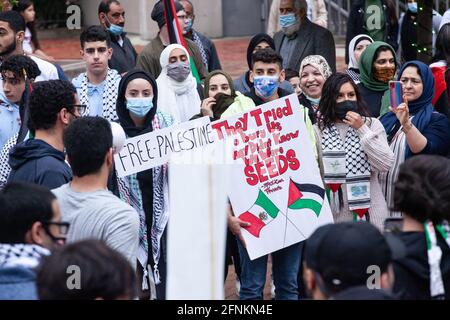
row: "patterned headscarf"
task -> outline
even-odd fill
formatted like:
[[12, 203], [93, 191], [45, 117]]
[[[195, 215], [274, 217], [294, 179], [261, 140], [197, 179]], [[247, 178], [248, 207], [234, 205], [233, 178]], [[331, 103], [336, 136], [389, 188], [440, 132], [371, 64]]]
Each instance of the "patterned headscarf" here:
[[306, 57], [305, 57], [301, 63], [300, 70], [299, 68], [299, 72], [301, 75], [303, 69], [308, 65], [310, 65], [318, 70], [326, 81], [330, 75], [331, 77], [332, 71], [328, 63], [325, 58], [319, 55], [310, 55]]

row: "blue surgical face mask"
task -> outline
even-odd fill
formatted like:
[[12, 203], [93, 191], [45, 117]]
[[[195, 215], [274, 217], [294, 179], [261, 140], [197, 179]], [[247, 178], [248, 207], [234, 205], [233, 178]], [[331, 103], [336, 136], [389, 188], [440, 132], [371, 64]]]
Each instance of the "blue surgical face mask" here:
[[146, 116], [153, 107], [153, 97], [146, 97], [144, 98], [127, 98], [127, 103], [126, 107], [134, 117], [142, 118]]
[[187, 33], [188, 33], [192, 30], [193, 24], [193, 20], [189, 18], [190, 19], [186, 19], [185, 21], [186, 25], [185, 28]]
[[111, 23], [108, 18], [106, 18], [108, 22], [110, 25], [108, 29], [113, 35], [118, 36], [122, 34], [124, 30], [124, 27], [114, 24]]
[[408, 10], [413, 13], [417, 13], [417, 2], [413, 2], [415, 3], [407, 3], [408, 7]]
[[291, 14], [281, 15], [280, 15], [279, 19], [279, 23], [282, 28], [287, 28], [294, 25], [297, 21], [296, 15], [293, 13], [289, 13]]
[[253, 81], [256, 94], [262, 98], [268, 98], [274, 95], [274, 94], [278, 88], [278, 84], [279, 78], [278, 76], [255, 76]]

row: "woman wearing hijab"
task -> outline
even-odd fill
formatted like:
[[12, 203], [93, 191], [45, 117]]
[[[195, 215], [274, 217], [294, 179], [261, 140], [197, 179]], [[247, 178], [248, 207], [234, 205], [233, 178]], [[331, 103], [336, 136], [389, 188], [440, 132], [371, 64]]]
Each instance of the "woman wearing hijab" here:
[[349, 62], [347, 72], [357, 85], [360, 81], [360, 73], [358, 65], [362, 52], [372, 43], [375, 41], [369, 36], [364, 34], [360, 34], [355, 37], [351, 40], [348, 48], [349, 56]]
[[[253, 84], [250, 80], [250, 71], [252, 68], [252, 57], [255, 52], [262, 49], [273, 48], [271, 49], [275, 50], [275, 45], [273, 39], [267, 34], [263, 33], [259, 33], [252, 38], [249, 43], [247, 50], [247, 61], [249, 70], [245, 72], [242, 76], [235, 80], [234, 81], [234, 86], [235, 90], [240, 92], [244, 94], [251, 91]], [[284, 89], [290, 93], [294, 93], [292, 86], [288, 81], [284, 81], [280, 83], [280, 88]]]
[[369, 109], [370, 115], [373, 117], [377, 117], [384, 114], [389, 111], [389, 81], [395, 77], [397, 63], [394, 49], [385, 42], [375, 41], [367, 47], [361, 55], [359, 63], [360, 77], [360, 83], [358, 84], [362, 97]]
[[210, 116], [211, 120], [214, 121], [222, 117], [226, 117], [241, 113], [251, 109], [255, 107], [254, 101], [234, 89], [233, 82], [230, 76], [225, 72], [221, 70], [217, 70], [208, 74], [204, 83], [204, 95], [205, 99], [202, 101], [201, 108], [201, 112], [193, 117], [192, 119], [196, 119], [205, 116]]
[[[141, 268], [138, 267], [138, 275], [142, 282], [142, 290], [145, 291], [149, 289], [147, 266], [151, 267], [151, 277], [156, 285], [156, 292], [150, 292], [151, 298], [164, 299], [165, 295], [166, 264], [165, 257], [166, 227], [168, 219], [168, 179], [167, 164], [122, 178], [118, 181], [121, 198], [132, 206], [139, 214], [140, 218], [139, 247], [137, 256]], [[119, 86], [116, 109], [120, 124], [129, 138], [173, 125], [171, 116], [158, 111], [158, 90], [156, 82], [150, 74], [141, 70], [135, 69], [128, 72], [122, 79]]]
[[331, 75], [324, 85], [322, 98], [320, 102], [318, 123], [314, 126], [319, 156], [319, 164], [324, 182], [330, 191], [330, 202], [335, 222], [364, 219], [369, 221], [382, 230], [384, 221], [388, 216], [388, 209], [378, 179], [378, 173], [388, 171], [394, 160], [394, 156], [388, 145], [384, 128], [378, 119], [370, 117], [366, 107], [360, 96], [358, 88], [349, 75], [341, 73]]
[[380, 174], [380, 181], [389, 207], [391, 208], [393, 203], [393, 187], [394, 183], [397, 179], [399, 167], [405, 160], [416, 154], [428, 154], [447, 155], [450, 149], [450, 124], [448, 119], [443, 115], [435, 111], [431, 103], [434, 95], [434, 80], [430, 67], [419, 61], [412, 61], [404, 64], [398, 76], [398, 80], [402, 82], [405, 102], [384, 115], [380, 119], [386, 131], [391, 150], [393, 151], [395, 158], [394, 164], [389, 172]]
[[189, 120], [200, 111], [199, 108], [201, 101], [197, 88], [197, 83], [191, 72], [189, 60], [189, 53], [183, 46], [176, 44], [171, 44], [164, 49], [160, 57], [160, 63], [162, 68], [162, 72], [156, 80], [158, 87], [159, 94], [158, 107], [160, 111], [171, 115], [174, 119], [174, 123], [181, 123]]
[[301, 64], [299, 72], [300, 78], [300, 86], [302, 90], [302, 93], [299, 98], [301, 104], [308, 109], [308, 114], [312, 123], [316, 124], [317, 109], [321, 99], [323, 86], [325, 82], [331, 75], [332, 71], [325, 58], [319, 55], [311, 55], [304, 58]]

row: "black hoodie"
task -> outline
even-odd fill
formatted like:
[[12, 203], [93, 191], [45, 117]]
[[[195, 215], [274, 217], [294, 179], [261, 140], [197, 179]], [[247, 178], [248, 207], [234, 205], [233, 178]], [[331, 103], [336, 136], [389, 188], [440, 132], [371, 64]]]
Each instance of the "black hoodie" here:
[[72, 173], [70, 167], [65, 161], [65, 154], [40, 139], [30, 139], [16, 145], [11, 151], [9, 159], [9, 164], [12, 170], [8, 179], [8, 183], [15, 181], [28, 182], [38, 184], [52, 189], [57, 188], [69, 182], [72, 178]]
[[[406, 253], [404, 257], [396, 260], [393, 263], [395, 275], [395, 279], [394, 292], [402, 299], [426, 300], [431, 299], [430, 292], [430, 270], [428, 262], [426, 240], [424, 232], [402, 232], [394, 235], [403, 242], [406, 248]], [[450, 248], [438, 232], [436, 234], [439, 246], [442, 250], [441, 267], [441, 271], [444, 284], [444, 288], [446, 293], [445, 299], [450, 299]]]

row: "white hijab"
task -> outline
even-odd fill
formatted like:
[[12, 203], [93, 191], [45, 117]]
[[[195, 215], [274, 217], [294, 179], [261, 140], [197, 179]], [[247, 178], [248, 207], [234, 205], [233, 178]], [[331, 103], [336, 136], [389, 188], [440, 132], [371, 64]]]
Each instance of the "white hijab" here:
[[162, 72], [156, 80], [158, 88], [158, 110], [169, 114], [174, 117], [174, 123], [179, 123], [187, 121], [193, 116], [199, 113], [201, 103], [199, 95], [197, 91], [197, 84], [196, 80], [191, 73], [183, 82], [178, 82], [167, 76], [167, 67], [169, 64], [169, 57], [171, 52], [175, 49], [182, 49], [189, 58], [189, 53], [183, 46], [176, 44], [171, 44], [162, 51], [160, 58], [160, 63], [162, 68]]
[[356, 44], [360, 38], [368, 38], [372, 43], [374, 42], [372, 38], [368, 35], [364, 34], [361, 34], [356, 36], [350, 41], [348, 49], [349, 51], [349, 60], [348, 69], [352, 68], [355, 69], [359, 69], [358, 64], [358, 62], [355, 57], [354, 53]]

